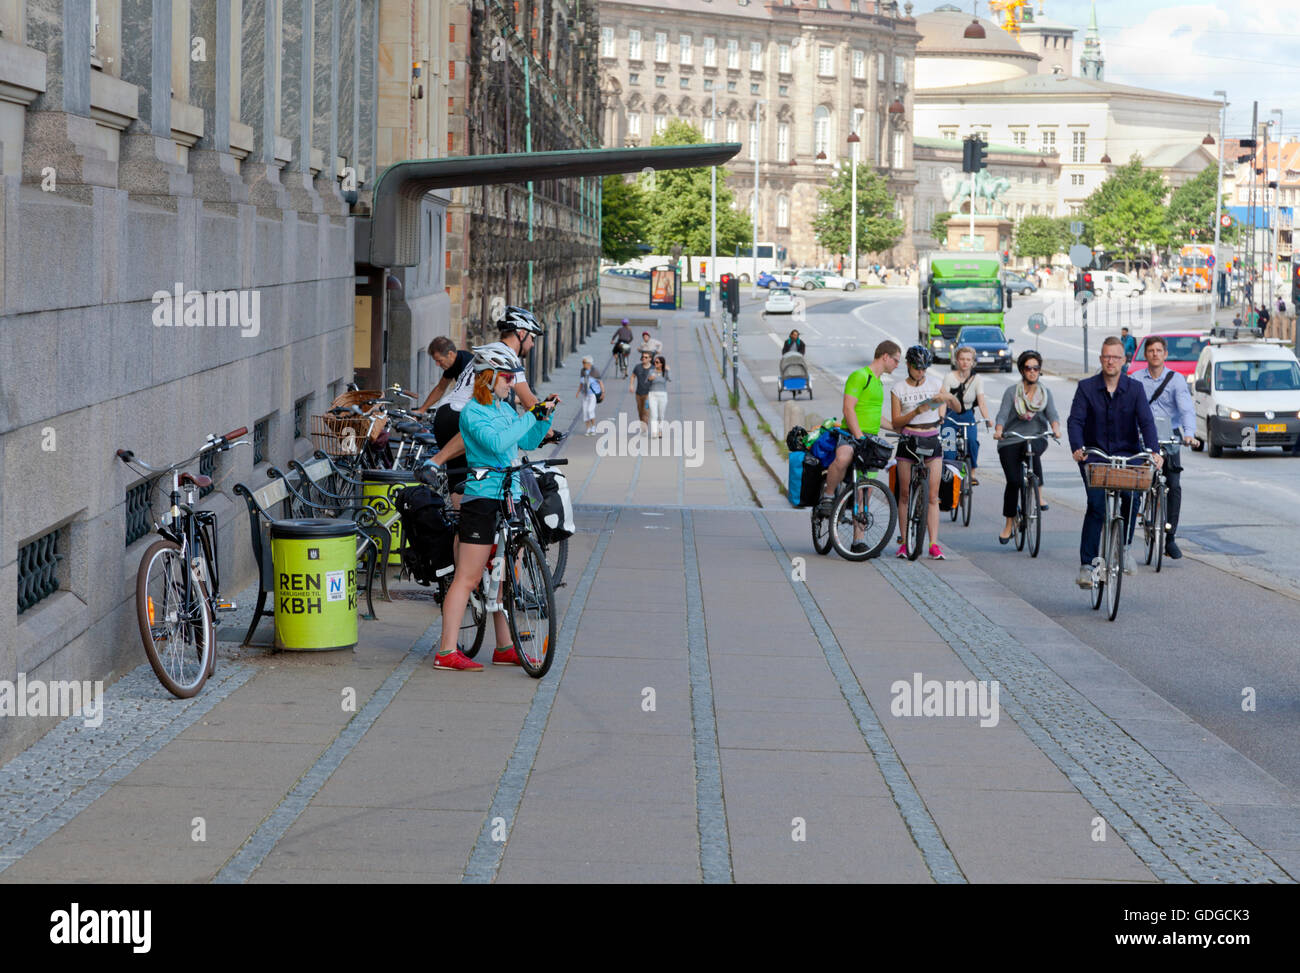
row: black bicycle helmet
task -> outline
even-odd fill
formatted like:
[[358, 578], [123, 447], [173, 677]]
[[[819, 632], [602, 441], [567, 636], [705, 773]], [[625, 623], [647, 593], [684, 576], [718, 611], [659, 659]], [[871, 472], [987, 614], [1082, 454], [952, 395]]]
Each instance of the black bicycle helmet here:
[[1017, 369], [1022, 373], [1027, 362], [1031, 359], [1036, 360], [1041, 367], [1043, 359], [1040, 353], [1032, 349], [1027, 349], [1020, 354], [1017, 359]]
[[922, 345], [917, 344], [908, 348], [905, 355], [905, 359], [908, 366], [922, 370], [928, 369], [933, 364], [933, 356], [929, 349]]
[[544, 327], [531, 311], [517, 306], [507, 306], [504, 310], [502, 316], [497, 322], [498, 331], [511, 331], [524, 332], [539, 336], [544, 333]]

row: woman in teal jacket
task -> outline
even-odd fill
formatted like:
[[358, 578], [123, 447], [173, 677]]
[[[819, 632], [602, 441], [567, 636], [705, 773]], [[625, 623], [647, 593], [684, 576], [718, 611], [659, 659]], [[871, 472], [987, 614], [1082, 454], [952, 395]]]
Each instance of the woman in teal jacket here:
[[[516, 464], [518, 449], [535, 449], [549, 430], [557, 396], [537, 404], [531, 411], [520, 415], [504, 402], [517, 375], [523, 371], [521, 362], [510, 350], [497, 345], [477, 349], [473, 365], [476, 374], [472, 401], [460, 412], [460, 431], [465, 445], [467, 465], [471, 470], [482, 467], [495, 468], [480, 481], [471, 476], [466, 480], [464, 498], [460, 506], [459, 538], [454, 577], [442, 605], [443, 618], [441, 643], [434, 661], [434, 669], [453, 671], [482, 671], [483, 666], [463, 655], [456, 643], [470, 594], [481, 579], [494, 542], [504, 478], [499, 470]], [[504, 610], [492, 613], [497, 645], [492, 664], [519, 665]], [[517, 500], [521, 491], [516, 477], [512, 484], [512, 494]]]

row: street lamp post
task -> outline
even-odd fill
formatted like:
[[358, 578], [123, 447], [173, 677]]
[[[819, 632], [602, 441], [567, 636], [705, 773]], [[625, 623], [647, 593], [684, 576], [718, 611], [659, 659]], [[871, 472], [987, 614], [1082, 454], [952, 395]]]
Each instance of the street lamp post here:
[[[711, 171], [711, 232], [709, 276], [712, 285], [710, 309], [711, 328], [718, 313], [719, 295], [717, 289], [718, 280], [719, 276], [716, 271], [716, 196], [717, 166], [712, 166]], [[716, 90], [712, 93], [711, 125], [714, 129], [711, 134], [716, 142], [716, 117]], [[723, 376], [725, 379], [725, 357], [723, 367]]]
[[[1274, 289], [1276, 280], [1279, 276], [1278, 253], [1278, 223], [1280, 215], [1280, 187], [1282, 171], [1282, 156], [1285, 143], [1282, 136], [1283, 114], [1282, 109], [1273, 109], [1270, 113], [1278, 116], [1278, 156], [1277, 177], [1271, 185], [1275, 202], [1270, 216], [1271, 254], [1272, 272], [1269, 279], [1269, 305], [1270, 315], [1275, 305]], [[1266, 191], [1270, 186], [1267, 175], [1268, 163], [1267, 155], [1264, 160]]]
[[[1218, 153], [1218, 173], [1216, 195], [1216, 204], [1214, 228], [1214, 256], [1217, 264], [1219, 260], [1219, 250], [1221, 231], [1222, 192], [1223, 170], [1224, 132], [1227, 102], [1227, 91], [1217, 90], [1212, 93], [1222, 99]], [[1218, 300], [1216, 294], [1212, 294], [1210, 304], [1211, 309], [1210, 322], [1211, 330], [1216, 326]], [[1219, 268], [1221, 273], [1225, 272], [1223, 268]], [[1213, 277], [1211, 281], [1213, 286]]]
[[754, 128], [752, 147], [754, 170], [754, 183], [752, 213], [752, 234], [751, 251], [752, 257], [751, 298], [758, 298], [758, 261], [757, 252], [758, 242], [757, 238], [759, 202], [759, 158], [761, 142], [761, 111], [767, 99], [757, 99], [755, 103]]
[[855, 283], [858, 279], [857, 196], [857, 158], [858, 146], [861, 140], [854, 129], [847, 140], [851, 147], [852, 188], [851, 195], [851, 232], [850, 239], [852, 278]]

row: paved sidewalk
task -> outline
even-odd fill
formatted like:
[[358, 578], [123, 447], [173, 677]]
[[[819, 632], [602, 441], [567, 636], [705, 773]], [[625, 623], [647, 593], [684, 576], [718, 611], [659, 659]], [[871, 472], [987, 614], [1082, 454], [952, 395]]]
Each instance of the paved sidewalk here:
[[[595, 881], [1181, 882], [1290, 881], [1300, 874], [1294, 794], [1217, 747], [1211, 736], [955, 553], [944, 563], [850, 562], [811, 553], [807, 512], [754, 504], [753, 464], [716, 399], [695, 314], [666, 315], [660, 335], [673, 373], [668, 417], [704, 424], [698, 455], [642, 456], [617, 434], [619, 412], [635, 414], [628, 386], [611, 379], [597, 417], [614, 423], [607, 442], [577, 434], [560, 447], [579, 508], [564, 586], [557, 593], [562, 628], [554, 667], [543, 681], [500, 666], [476, 675], [433, 672], [428, 655], [439, 630], [438, 609], [419, 586], [397, 584], [353, 653], [252, 655], [228, 663], [194, 702], [167, 699], [146, 665], [110, 688], [104, 725], [93, 730], [72, 719], [0, 770], [0, 881], [370, 882]], [[901, 707], [932, 680], [998, 688], [997, 706], [975, 715], [905, 715]], [[575, 362], [552, 375], [569, 416], [577, 414]], [[586, 343], [603, 367], [610, 328]]]

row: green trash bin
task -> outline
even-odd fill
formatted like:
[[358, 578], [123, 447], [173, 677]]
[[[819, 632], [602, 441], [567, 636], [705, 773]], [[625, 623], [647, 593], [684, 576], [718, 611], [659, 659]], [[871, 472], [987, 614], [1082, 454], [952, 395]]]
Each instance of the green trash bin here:
[[277, 649], [317, 651], [354, 648], [358, 639], [357, 544], [355, 525], [349, 521], [317, 519], [292, 519], [274, 522], [269, 529], [274, 576], [274, 644]]
[[391, 541], [388, 563], [392, 565], [401, 565], [401, 520], [396, 511], [389, 491], [403, 487], [421, 485], [410, 471], [380, 470], [366, 470], [362, 472], [364, 502], [376, 508], [379, 521], [390, 529]]

